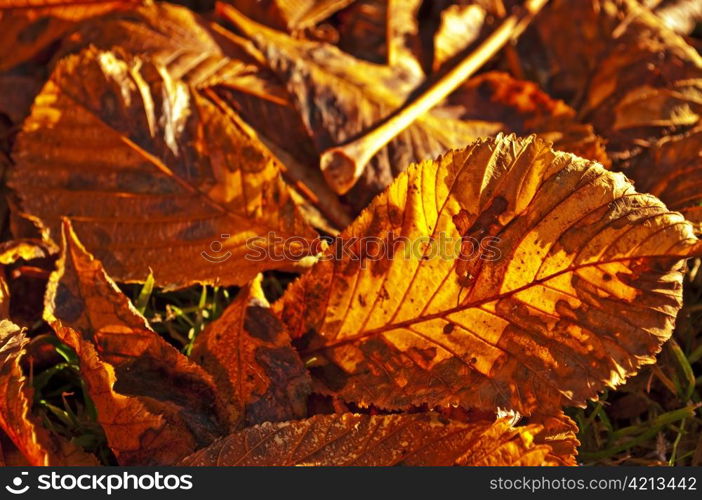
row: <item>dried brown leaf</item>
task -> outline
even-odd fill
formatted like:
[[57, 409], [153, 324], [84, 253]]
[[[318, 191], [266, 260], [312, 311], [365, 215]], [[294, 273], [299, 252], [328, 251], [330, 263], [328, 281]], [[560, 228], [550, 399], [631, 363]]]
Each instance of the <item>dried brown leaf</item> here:
[[211, 323], [197, 338], [190, 357], [213, 375], [221, 397], [227, 405], [232, 431], [242, 424], [248, 426], [266, 422], [276, 422], [307, 417], [306, 399], [310, 392], [310, 378], [298, 354], [291, 346], [289, 336], [285, 327], [269, 309], [269, 305], [261, 289], [259, 276], [253, 283], [244, 288], [218, 319]]
[[140, 4], [143, 0], [1, 0], [0, 5], [0, 71], [6, 70], [36, 56], [67, 33], [80, 21], [115, 10], [130, 9]]
[[[607, 139], [607, 150], [615, 168], [625, 171], [637, 184], [639, 189], [653, 193], [669, 206], [681, 211], [699, 227], [702, 212], [698, 210], [700, 190], [695, 185], [701, 163], [699, 156], [690, 153], [697, 150], [702, 108], [702, 57], [678, 35], [665, 26], [658, 17], [633, 0], [605, 0], [601, 2], [574, 2], [555, 0], [536, 21], [533, 34], [521, 38], [519, 45], [524, 64], [555, 94], [567, 98], [578, 111], [580, 118], [592, 124], [598, 134]], [[579, 30], [563, 30], [562, 19], [578, 19]]]
[[[294, 236], [312, 241], [317, 235], [305, 224], [279, 175], [278, 164], [253, 133], [231, 113], [222, 110], [196, 90], [169, 76], [164, 67], [135, 58], [91, 49], [62, 60], [35, 102], [32, 113], [17, 139], [8, 183], [16, 192], [22, 210], [40, 218], [49, 228], [54, 239], [59, 233], [60, 216], [70, 215], [80, 239], [104, 264], [110, 275], [121, 281], [143, 281], [152, 269], [158, 285], [173, 288], [196, 283], [244, 284], [261, 271], [282, 265], [271, 258], [248, 260], [248, 242], [272, 232], [283, 238]], [[181, 265], [187, 265], [188, 273], [181, 272]]]
[[484, 465], [517, 466], [556, 465], [550, 457], [552, 452], [549, 446], [536, 444], [534, 438], [540, 427], [532, 426], [513, 428], [506, 419], [468, 423], [455, 422], [430, 413], [426, 414], [374, 416], [349, 414], [337, 415], [319, 415], [306, 420], [273, 424], [269, 423], [249, 428], [218, 441], [185, 459], [182, 464], [190, 466], [288, 466], [292, 465], [315, 466], [389, 466], [398, 465], [417, 466]]
[[47, 289], [45, 317], [62, 341], [73, 348], [79, 356], [81, 371], [89, 394], [97, 408], [98, 420], [104, 430], [110, 447], [121, 464], [171, 464], [219, 436], [225, 427], [220, 423], [217, 394], [211, 377], [150, 329], [146, 321], [106, 274], [101, 264], [81, 244], [67, 221], [63, 223], [62, 252]]
[[98, 465], [97, 459], [66, 439], [47, 430], [32, 413], [33, 391], [31, 384], [23, 372], [21, 361], [25, 353], [25, 347], [29, 341], [18, 326], [4, 319], [0, 323], [0, 425], [12, 442], [31, 465], [63, 466], [68, 465]]

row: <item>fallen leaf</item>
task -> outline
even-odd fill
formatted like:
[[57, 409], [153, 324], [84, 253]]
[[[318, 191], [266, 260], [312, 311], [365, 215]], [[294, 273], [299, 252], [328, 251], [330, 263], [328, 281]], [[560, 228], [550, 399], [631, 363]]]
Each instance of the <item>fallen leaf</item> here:
[[210, 376], [150, 329], [146, 321], [106, 274], [102, 266], [80, 243], [68, 222], [63, 222], [62, 253], [47, 288], [45, 318], [62, 341], [74, 349], [80, 359], [80, 368], [89, 394], [97, 408], [98, 420], [104, 430], [109, 445], [121, 465], [140, 464], [171, 464], [219, 436], [224, 427], [218, 416], [219, 405], [216, 390]]
[[[317, 236], [304, 222], [279, 175], [278, 164], [248, 127], [182, 82], [172, 79], [162, 66], [110, 52], [88, 49], [80, 54], [63, 59], [36, 100], [33, 110], [17, 139], [13, 156], [16, 164], [9, 171], [9, 183], [17, 195], [22, 210], [43, 220], [54, 238], [58, 235], [60, 216], [70, 215], [80, 239], [103, 263], [112, 277], [125, 282], [143, 281], [152, 269], [158, 286], [171, 289], [197, 283], [244, 284], [260, 271], [287, 265], [267, 255], [257, 260], [249, 259], [251, 241], [274, 233], [283, 240], [293, 236], [312, 242]], [[187, 265], [188, 273], [182, 273], [181, 265]]]
[[310, 392], [310, 378], [298, 354], [292, 347], [285, 327], [269, 309], [269, 305], [261, 288], [261, 275], [253, 283], [244, 288], [218, 319], [208, 325], [206, 329], [197, 336], [190, 358], [197, 362], [214, 377], [220, 395], [226, 402], [232, 430], [236, 430], [242, 423], [248, 426], [266, 422], [275, 422], [303, 418], [307, 416], [306, 400]]
[[514, 428], [505, 420], [458, 423], [430, 413], [426, 414], [373, 416], [348, 414], [338, 415], [320, 415], [301, 421], [278, 423], [268, 423], [233, 434], [186, 458], [181, 465], [192, 466], [390, 466], [397, 465], [420, 466], [547, 465], [554, 465], [548, 457], [552, 450], [548, 446], [534, 444], [534, 437], [540, 427], [532, 426]]
[[0, 323], [0, 425], [12, 442], [32, 466], [64, 466], [68, 465], [81, 466], [98, 465], [97, 459], [63, 437], [55, 434], [43, 427], [36, 417], [32, 415], [33, 391], [30, 382], [23, 373], [21, 362], [26, 346], [29, 341], [18, 326], [4, 319]]
[[262, 93], [267, 93], [271, 84], [258, 76], [255, 59], [242, 48], [229, 45], [225, 48], [220, 45], [221, 38], [205, 19], [184, 7], [165, 3], [145, 5], [127, 12], [116, 12], [80, 26], [65, 42], [60, 55], [78, 53], [89, 46], [93, 46], [103, 51], [119, 50], [141, 58], [163, 68], [173, 80], [181, 80], [194, 87], [207, 87], [220, 83], [241, 87], [251, 87]]
[[595, 163], [553, 150], [542, 140], [498, 136], [409, 168], [362, 213], [312, 269], [292, 285], [275, 308], [301, 346], [301, 352], [316, 381], [316, 389], [355, 403], [389, 409], [456, 404], [481, 409], [507, 408], [527, 416], [538, 408], [542, 414], [565, 405], [581, 405], [605, 386], [616, 387], [643, 364], [652, 363], [663, 342], [670, 336], [681, 301], [683, 261], [701, 250], [689, 224], [654, 197], [637, 193], [624, 175], [608, 172]]
[[663, 138], [650, 145], [647, 149], [625, 172], [636, 181], [637, 189], [654, 194], [664, 200], [670, 209], [682, 212], [695, 226], [697, 233], [702, 232], [702, 159], [699, 154], [702, 149], [702, 126], [681, 134]]

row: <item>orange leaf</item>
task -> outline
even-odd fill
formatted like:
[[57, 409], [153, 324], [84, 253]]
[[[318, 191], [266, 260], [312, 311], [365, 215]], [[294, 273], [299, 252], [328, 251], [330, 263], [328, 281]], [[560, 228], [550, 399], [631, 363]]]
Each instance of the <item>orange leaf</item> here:
[[268, 423], [250, 428], [222, 439], [186, 458], [181, 465], [196, 466], [289, 466], [293, 465], [312, 466], [389, 466], [396, 465], [421, 466], [448, 466], [452, 465], [481, 466], [510, 465], [517, 466], [556, 465], [549, 457], [551, 447], [534, 443], [534, 437], [540, 428], [535, 426], [513, 428], [506, 419], [465, 423], [452, 421], [431, 413], [423, 414], [375, 416], [346, 414], [340, 415], [319, 415], [306, 420], [274, 424]]
[[28, 340], [18, 326], [7, 320], [1, 320], [0, 325], [0, 426], [32, 466], [47, 465], [53, 466], [76, 465], [98, 465], [97, 459], [69, 441], [45, 429], [31, 413], [31, 408], [33, 401], [33, 388], [23, 373], [21, 362]]
[[65, 222], [63, 228], [62, 253], [47, 288], [45, 318], [53, 327], [61, 340], [76, 350], [88, 392], [97, 409], [99, 422], [105, 431], [108, 443], [121, 464], [171, 464], [217, 437], [223, 428], [218, 416], [218, 400], [211, 377], [150, 329], [146, 322], [103, 270], [102, 265], [89, 254], [77, 239], [69, 224]]
[[622, 174], [609, 173], [598, 164], [552, 150], [539, 138], [497, 137], [408, 169], [342, 234], [340, 239], [310, 271], [290, 287], [276, 307], [294, 337], [301, 337], [303, 358], [317, 365], [311, 371], [319, 390], [356, 402], [390, 409], [454, 404], [481, 409], [508, 408], [527, 415], [538, 408], [545, 413], [565, 405], [582, 404], [605, 386], [617, 386], [643, 364], [650, 363], [672, 331], [681, 298], [683, 259], [701, 250], [689, 224], [654, 197], [637, 193]]
[[303, 418], [307, 412], [306, 401], [310, 391], [310, 381], [309, 376], [298, 354], [291, 346], [289, 336], [284, 326], [269, 310], [269, 306], [260, 287], [261, 275], [253, 283], [244, 288], [218, 319], [213, 322], [196, 338], [191, 357], [212, 374], [222, 397], [229, 406], [230, 422], [234, 431], [242, 421], [248, 426], [268, 421], [273, 422]]
[[560, 465], [569, 466], [577, 465], [576, 457], [577, 455], [577, 449], [580, 443], [576, 436], [578, 432], [577, 424], [564, 413], [561, 411], [553, 415], [548, 415], [538, 414], [528, 419], [530, 424], [534, 424], [539, 425], [542, 429], [535, 437], [536, 444], [546, 444], [553, 450], [549, 457]]
[[[103, 262], [111, 276], [121, 281], [143, 281], [152, 268], [157, 285], [169, 288], [182, 287], [194, 283], [244, 284], [260, 271], [281, 266], [274, 258], [248, 260], [252, 238], [265, 238], [271, 231], [283, 238], [295, 236], [311, 241], [317, 235], [305, 224], [279, 175], [277, 163], [249, 128], [181, 81], [173, 80], [162, 66], [89, 48], [80, 54], [63, 59], [36, 100], [33, 110], [17, 140], [14, 156], [16, 164], [9, 173], [9, 182], [19, 196], [21, 209], [44, 220], [54, 238], [58, 237], [60, 216], [69, 214], [82, 241]], [[188, 273], [182, 273], [182, 264], [187, 265]]]

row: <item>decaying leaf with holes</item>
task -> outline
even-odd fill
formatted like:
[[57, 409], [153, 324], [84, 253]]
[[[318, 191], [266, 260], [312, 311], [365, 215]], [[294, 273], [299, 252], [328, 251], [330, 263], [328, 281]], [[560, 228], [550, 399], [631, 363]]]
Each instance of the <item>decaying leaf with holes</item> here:
[[304, 418], [307, 414], [307, 397], [310, 392], [310, 378], [297, 352], [292, 348], [286, 328], [271, 311], [261, 288], [261, 275], [249, 285], [240, 291], [239, 295], [227, 309], [197, 337], [190, 358], [197, 362], [214, 377], [220, 396], [226, 402], [232, 431], [243, 425], [248, 426], [266, 422], [274, 422]]
[[47, 289], [45, 316], [61, 340], [76, 351], [80, 359], [81, 372], [98, 414], [98, 421], [104, 429], [108, 444], [121, 464], [171, 464], [212, 441], [221, 434], [225, 427], [216, 390], [210, 376], [155, 333], [108, 276], [100, 263], [89, 254], [78, 240], [69, 223], [64, 221], [62, 233], [62, 252]]
[[390, 466], [396, 465], [419, 466], [509, 466], [558, 465], [551, 457], [553, 451], [548, 445], [535, 443], [535, 436], [542, 429], [538, 426], [512, 427], [507, 418], [494, 421], [483, 420], [470, 423], [452, 421], [432, 413], [419, 414], [370, 416], [349, 414], [333, 415], [320, 415], [304, 420], [280, 423], [269, 423], [249, 428], [218, 441], [185, 459], [181, 465], [196, 466]]
[[293, 236], [312, 242], [317, 236], [300, 215], [279, 175], [277, 163], [251, 130], [231, 112], [226, 112], [184, 83], [171, 78], [164, 67], [135, 58], [90, 48], [61, 60], [34, 104], [33, 110], [17, 139], [9, 181], [23, 211], [41, 218], [56, 239], [61, 215], [70, 215], [81, 241], [102, 261], [110, 275], [121, 282], [143, 281], [152, 269], [157, 285], [172, 289], [196, 283], [244, 284], [261, 271], [294, 263], [281, 261], [268, 252], [258, 260], [245, 258], [251, 251], [247, 242], [274, 232], [282, 241]]
[[31, 383], [24, 373], [22, 363], [26, 345], [29, 341], [18, 326], [4, 319], [0, 322], [0, 426], [31, 466], [54, 466], [79, 465], [84, 466], [99, 465], [96, 458], [65, 438], [53, 433], [42, 426], [40, 419], [32, 415], [33, 393]]
[[299, 344], [319, 390], [356, 403], [389, 409], [456, 404], [483, 409], [507, 408], [528, 415], [535, 410], [552, 414], [563, 405], [581, 405], [604, 387], [619, 385], [643, 364], [652, 363], [663, 342], [671, 335], [681, 300], [684, 259], [702, 250], [689, 224], [651, 195], [638, 194], [625, 176], [607, 171], [598, 164], [552, 150], [542, 139], [497, 136], [408, 169], [343, 233], [339, 242], [311, 270], [290, 287], [275, 307]]

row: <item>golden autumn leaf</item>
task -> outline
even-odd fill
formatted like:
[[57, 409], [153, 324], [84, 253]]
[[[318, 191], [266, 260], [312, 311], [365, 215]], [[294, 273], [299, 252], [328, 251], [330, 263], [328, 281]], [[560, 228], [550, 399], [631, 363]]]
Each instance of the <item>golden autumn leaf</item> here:
[[549, 456], [553, 452], [549, 446], [535, 443], [535, 435], [540, 430], [539, 426], [512, 427], [507, 419], [466, 423], [452, 421], [435, 414], [420, 414], [375, 416], [347, 414], [337, 415], [320, 415], [304, 420], [274, 424], [270, 423], [248, 428], [218, 441], [186, 458], [181, 465], [196, 466], [392, 466], [396, 465], [417, 466], [449, 466], [453, 465], [474, 466], [516, 466], [557, 465]]
[[568, 466], [572, 466], [577, 465], [576, 457], [577, 453], [577, 448], [580, 444], [576, 436], [578, 432], [578, 427], [576, 423], [562, 411], [552, 415], [536, 415], [528, 419], [529, 424], [541, 426], [541, 430], [535, 437], [534, 443], [548, 445], [552, 450], [548, 458], [554, 461], [559, 465]]
[[701, 250], [689, 224], [654, 197], [637, 193], [624, 175], [608, 172], [596, 163], [553, 150], [539, 138], [518, 139], [498, 136], [409, 168], [362, 213], [312, 269], [290, 287], [276, 307], [294, 337], [300, 337], [302, 353], [320, 391], [341, 396], [345, 400], [388, 409], [456, 404], [480, 409], [509, 408], [527, 415], [537, 409], [543, 414], [564, 405], [581, 405], [605, 386], [617, 386], [643, 364], [652, 362], [662, 343], [670, 336], [681, 301], [683, 260]]
[[132, 8], [140, 4], [143, 0], [0, 0], [0, 71], [4, 71], [37, 55], [51, 44], [62, 37], [80, 21], [115, 10]]
[[19, 327], [4, 318], [0, 323], [0, 425], [12, 442], [32, 466], [47, 465], [54, 466], [77, 465], [85, 466], [98, 464], [97, 459], [63, 437], [55, 434], [43, 427], [39, 419], [32, 415], [33, 391], [30, 382], [24, 374], [21, 363], [28, 340]]
[[[170, 77], [163, 67], [136, 58], [90, 49], [61, 60], [35, 102], [33, 109], [17, 139], [13, 156], [16, 164], [9, 171], [9, 183], [15, 192], [22, 210], [43, 220], [54, 238], [58, 237], [60, 216], [70, 216], [82, 241], [103, 263], [111, 276], [123, 282], [143, 281], [151, 269], [159, 286], [174, 288], [196, 283], [244, 284], [260, 271], [281, 266], [273, 259], [247, 260], [249, 240], [274, 233], [283, 238], [294, 236], [310, 241], [317, 236], [304, 222], [279, 175], [277, 163], [253, 132], [232, 113], [221, 109], [196, 90]], [[181, 273], [181, 264], [187, 263], [188, 273]]]
[[[286, 89], [263, 63], [263, 56], [248, 41], [235, 36], [218, 25], [209, 22], [185, 8], [165, 3], [147, 5], [126, 13], [118, 12], [97, 19], [80, 27], [63, 43], [61, 55], [76, 53], [91, 46], [104, 50], [118, 50], [163, 66], [168, 74], [175, 79], [197, 88], [225, 112], [240, 116], [257, 129], [256, 137], [267, 144], [269, 134], [275, 140], [283, 140], [287, 152], [314, 151], [301, 123], [297, 128], [302, 133], [294, 134], [290, 124], [292, 111], [287, 112], [290, 105]], [[335, 196], [327, 187], [320, 174], [314, 179], [309, 169], [301, 167], [298, 162], [306, 163], [309, 159], [304, 153], [294, 162], [276, 152], [275, 156], [283, 163], [283, 173], [291, 184], [303, 183], [302, 193], [311, 195], [313, 204], [321, 209], [328, 218], [341, 227], [345, 227], [350, 221]], [[281, 129], [281, 121], [288, 125]]]
[[225, 427], [220, 417], [218, 396], [211, 377], [150, 329], [147, 323], [107, 275], [101, 265], [80, 243], [68, 222], [63, 222], [62, 253], [47, 288], [45, 317], [62, 341], [74, 349], [80, 359], [81, 372], [98, 414], [98, 421], [103, 428], [109, 445], [120, 464], [171, 464], [217, 437]]
[[291, 420], [307, 416], [306, 400], [310, 392], [310, 378], [298, 354], [292, 347], [285, 327], [269, 309], [269, 305], [261, 288], [261, 276], [244, 288], [218, 319], [212, 323], [197, 337], [190, 357], [213, 375], [221, 397], [227, 404], [233, 431], [243, 422], [248, 426], [266, 422]]

